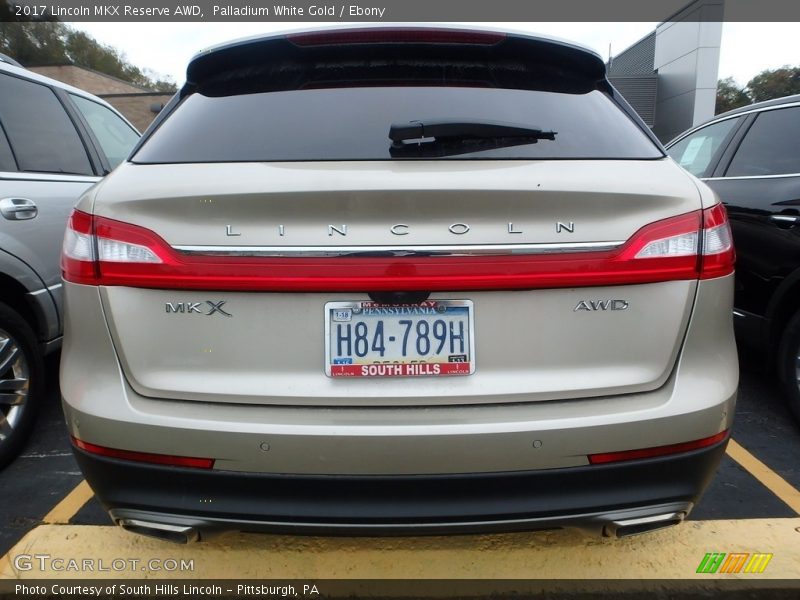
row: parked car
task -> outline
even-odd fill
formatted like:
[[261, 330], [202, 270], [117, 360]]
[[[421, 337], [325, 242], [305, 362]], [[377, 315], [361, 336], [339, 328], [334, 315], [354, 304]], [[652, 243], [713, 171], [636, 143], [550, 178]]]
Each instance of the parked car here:
[[0, 63], [0, 225], [0, 468], [6, 465], [21, 449], [32, 427], [45, 386], [42, 357], [60, 346], [63, 314], [60, 251], [67, 219], [79, 196], [123, 159], [140, 135], [123, 117], [105, 102], [87, 93], [21, 68], [5, 56]]
[[375, 533], [504, 530], [575, 526], [613, 537], [678, 524], [694, 506], [723, 455], [734, 412], [738, 372], [732, 321], [733, 254], [725, 212], [711, 191], [678, 166], [608, 82], [601, 56], [568, 43], [495, 31], [402, 27], [313, 31], [230, 43], [199, 54], [189, 65], [186, 83], [124, 164], [82, 197], [68, 224], [62, 261], [68, 310], [60, 379], [65, 413], [80, 468], [113, 521], [132, 531], [185, 543], [225, 530]]
[[667, 146], [669, 154], [694, 175], [700, 178], [718, 194], [729, 213], [736, 251], [738, 256], [734, 302], [735, 331], [741, 342], [755, 349], [777, 368], [789, 406], [800, 422], [800, 226], [800, 94], [747, 106], [725, 113], [684, 133]]

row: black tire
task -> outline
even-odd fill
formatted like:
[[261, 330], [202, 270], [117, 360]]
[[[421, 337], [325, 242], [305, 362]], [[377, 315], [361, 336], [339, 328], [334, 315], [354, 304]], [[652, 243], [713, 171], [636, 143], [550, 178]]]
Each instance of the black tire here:
[[[16, 312], [5, 304], [0, 302], [0, 470], [16, 457], [23, 448], [31, 432], [41, 404], [45, 389], [43, 358], [31, 326]], [[12, 383], [23, 378], [27, 378], [27, 384]]]
[[789, 322], [782, 337], [778, 353], [778, 371], [788, 405], [796, 420], [800, 425], [800, 311], [798, 311]]

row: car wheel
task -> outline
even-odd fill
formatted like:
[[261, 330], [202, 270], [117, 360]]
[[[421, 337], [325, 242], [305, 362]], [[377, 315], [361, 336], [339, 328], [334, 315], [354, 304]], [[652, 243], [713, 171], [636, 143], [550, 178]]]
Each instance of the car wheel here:
[[33, 426], [44, 389], [43, 372], [43, 360], [34, 334], [30, 326], [20, 315], [3, 303], [0, 303], [0, 469], [7, 465], [21, 450]]
[[796, 419], [800, 424], [800, 310], [790, 321], [783, 335], [779, 349], [778, 363], [780, 378], [783, 384], [789, 407]]

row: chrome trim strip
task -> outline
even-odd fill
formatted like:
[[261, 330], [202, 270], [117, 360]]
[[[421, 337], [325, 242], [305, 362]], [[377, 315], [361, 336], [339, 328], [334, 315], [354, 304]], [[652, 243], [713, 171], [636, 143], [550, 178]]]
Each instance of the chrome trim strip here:
[[43, 353], [46, 355], [51, 353], [61, 348], [63, 339], [61, 336], [43, 343]]
[[610, 242], [590, 242], [522, 244], [391, 246], [182, 246], [173, 246], [174, 249], [186, 255], [205, 256], [271, 257], [399, 257], [422, 256], [485, 256], [554, 254], [574, 252], [608, 251], [618, 249], [626, 241], [614, 241]]
[[0, 172], [0, 179], [5, 180], [43, 181], [62, 182], [96, 183], [103, 178], [99, 176], [67, 175], [63, 174], [36, 173], [19, 172]]
[[28, 292], [28, 295], [32, 296], [36, 296], [47, 293], [54, 292], [58, 290], [63, 287], [63, 283], [58, 283], [45, 288], [40, 289], [32, 292]]
[[644, 517], [634, 518], [628, 519], [624, 518], [615, 520], [613, 524], [618, 527], [631, 526], [645, 524], [655, 523], [668, 520], [675, 519], [683, 520], [685, 516], [685, 512], [679, 511], [681, 512], [670, 512]]
[[800, 176], [800, 173], [787, 173], [785, 174], [762, 175], [740, 176], [725, 176], [701, 178], [704, 181], [731, 180], [765, 179], [770, 179], [790, 177], [796, 177]]
[[747, 316], [747, 315], [737, 310], [733, 310], [732, 313], [735, 317], [743, 318]]

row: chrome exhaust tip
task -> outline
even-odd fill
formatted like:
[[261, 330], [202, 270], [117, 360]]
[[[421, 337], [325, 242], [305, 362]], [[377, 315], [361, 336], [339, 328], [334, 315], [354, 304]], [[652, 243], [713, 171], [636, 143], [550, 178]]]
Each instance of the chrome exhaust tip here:
[[199, 532], [196, 528], [190, 526], [176, 525], [161, 523], [129, 518], [121, 518], [116, 522], [126, 531], [175, 543], [186, 544], [199, 541], [200, 537]]
[[682, 511], [678, 511], [643, 517], [615, 520], [605, 525], [603, 531], [603, 535], [607, 537], [615, 537], [619, 538], [646, 533], [680, 524], [686, 518], [686, 513]]

